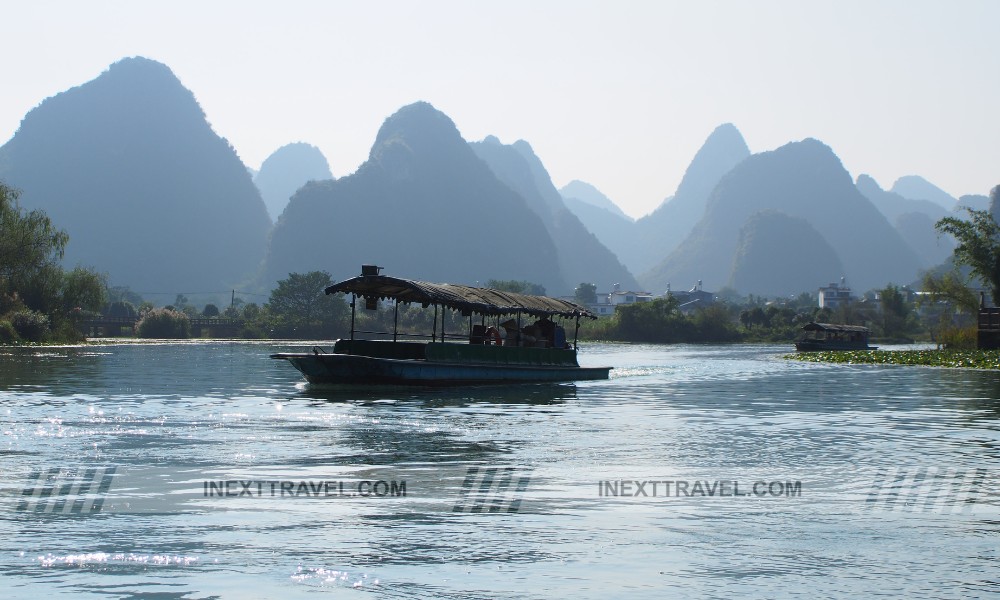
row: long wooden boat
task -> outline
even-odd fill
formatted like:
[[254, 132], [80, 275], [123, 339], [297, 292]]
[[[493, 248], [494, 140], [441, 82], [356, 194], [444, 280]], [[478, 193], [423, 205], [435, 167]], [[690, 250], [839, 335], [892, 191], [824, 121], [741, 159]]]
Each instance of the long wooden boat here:
[[[351, 317], [350, 338], [337, 340], [330, 353], [316, 346], [311, 353], [274, 353], [271, 358], [285, 360], [299, 370], [310, 384], [329, 384], [465, 385], [516, 382], [546, 382], [607, 379], [611, 367], [580, 367], [577, 358], [577, 335], [581, 318], [597, 318], [589, 310], [575, 303], [557, 299], [454, 284], [439, 284], [380, 275], [381, 266], [364, 265], [360, 276], [337, 283], [325, 289], [326, 294], [351, 293]], [[402, 338], [424, 337], [398, 332], [398, 306], [415, 302], [436, 309], [429, 342]], [[357, 298], [364, 298], [365, 308], [374, 309], [380, 300], [392, 300], [394, 304], [394, 326], [392, 332], [358, 332], [355, 327]], [[456, 310], [469, 317], [469, 331], [465, 334], [445, 334], [445, 313], [445, 309]], [[572, 343], [567, 342], [563, 326], [555, 323], [552, 318], [573, 319], [576, 326]], [[360, 339], [355, 336], [361, 333], [387, 339]]]
[[868, 346], [868, 340], [870, 333], [867, 327], [811, 322], [802, 327], [804, 332], [803, 337], [795, 343], [796, 350], [800, 352], [837, 350], [876, 350], [878, 347]]

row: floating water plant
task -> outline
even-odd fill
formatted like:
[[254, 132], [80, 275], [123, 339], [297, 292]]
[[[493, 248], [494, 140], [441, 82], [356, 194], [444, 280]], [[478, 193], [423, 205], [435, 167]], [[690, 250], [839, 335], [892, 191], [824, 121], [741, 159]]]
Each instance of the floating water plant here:
[[877, 350], [866, 351], [859, 350], [855, 351], [829, 351], [789, 354], [786, 358], [803, 361], [848, 364], [876, 364], [932, 366], [953, 368], [1000, 369], [1000, 351], [994, 350], [893, 350], [889, 351]]

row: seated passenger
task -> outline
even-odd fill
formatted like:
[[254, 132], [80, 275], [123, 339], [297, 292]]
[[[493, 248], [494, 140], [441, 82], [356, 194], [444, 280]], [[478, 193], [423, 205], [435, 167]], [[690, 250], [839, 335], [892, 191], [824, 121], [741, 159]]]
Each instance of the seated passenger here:
[[546, 316], [544, 316], [533, 324], [537, 329], [539, 331], [538, 340], [545, 342], [544, 346], [551, 347], [553, 344], [555, 336], [555, 324]]
[[516, 346], [520, 345], [520, 332], [516, 320], [510, 319], [500, 324], [501, 330], [505, 333], [504, 342], [504, 346]]
[[568, 348], [570, 347], [566, 340], [565, 330], [563, 326], [557, 324], [554, 331], [554, 336], [553, 347], [561, 349]]
[[531, 347], [531, 346], [535, 346], [537, 340], [540, 338], [541, 334], [538, 327], [534, 324], [525, 327], [521, 337], [523, 345]]

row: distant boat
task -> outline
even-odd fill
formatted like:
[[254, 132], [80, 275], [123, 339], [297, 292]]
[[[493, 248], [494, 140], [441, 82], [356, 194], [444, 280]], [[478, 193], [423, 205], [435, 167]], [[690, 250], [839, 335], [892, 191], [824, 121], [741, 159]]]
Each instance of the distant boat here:
[[[275, 359], [287, 360], [313, 384], [360, 384], [461, 385], [518, 382], [543, 382], [608, 379], [611, 367], [581, 367], [577, 360], [577, 333], [581, 318], [597, 318], [588, 309], [575, 303], [557, 299], [454, 284], [439, 284], [380, 275], [381, 266], [364, 265], [360, 276], [337, 283], [325, 289], [326, 294], [351, 293], [351, 338], [337, 340], [331, 353], [315, 347], [311, 353], [281, 353], [270, 355]], [[375, 309], [379, 300], [393, 299], [395, 308], [393, 331], [387, 332], [357, 332], [355, 326], [357, 298], [363, 298], [367, 309]], [[398, 305], [416, 303], [436, 309], [431, 335], [398, 332]], [[469, 317], [469, 331], [463, 334], [444, 334], [445, 312], [438, 307], [456, 310]], [[572, 344], [567, 342], [564, 328], [551, 318], [572, 319], [576, 325]], [[358, 333], [363, 333], [385, 339], [355, 339]], [[420, 342], [411, 338], [426, 338]]]
[[878, 348], [867, 345], [870, 331], [867, 327], [811, 322], [802, 327], [804, 334], [795, 344], [796, 350], [800, 352], [834, 350], [874, 350]]

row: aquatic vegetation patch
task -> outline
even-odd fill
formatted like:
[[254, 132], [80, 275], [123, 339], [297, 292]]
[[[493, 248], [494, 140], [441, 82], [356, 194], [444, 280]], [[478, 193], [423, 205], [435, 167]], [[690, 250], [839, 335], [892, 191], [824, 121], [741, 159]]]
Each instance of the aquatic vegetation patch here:
[[1000, 369], [1000, 350], [856, 350], [854, 351], [826, 351], [789, 354], [786, 358], [802, 361], [847, 364], [875, 364], [931, 366], [953, 368]]

